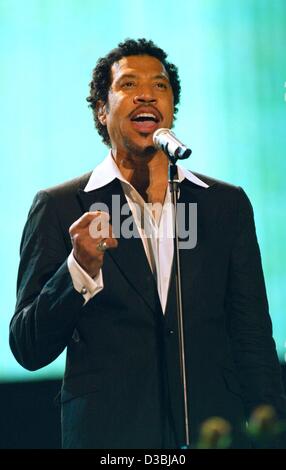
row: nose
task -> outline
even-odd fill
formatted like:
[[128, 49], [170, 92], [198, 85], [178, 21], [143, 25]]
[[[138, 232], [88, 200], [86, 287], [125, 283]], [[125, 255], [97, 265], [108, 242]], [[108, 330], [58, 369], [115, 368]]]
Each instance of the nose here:
[[134, 100], [134, 104], [151, 103], [153, 103], [153, 104], [157, 102], [157, 100], [154, 95], [153, 92], [152, 88], [148, 87], [142, 87], [134, 97], [133, 100]]

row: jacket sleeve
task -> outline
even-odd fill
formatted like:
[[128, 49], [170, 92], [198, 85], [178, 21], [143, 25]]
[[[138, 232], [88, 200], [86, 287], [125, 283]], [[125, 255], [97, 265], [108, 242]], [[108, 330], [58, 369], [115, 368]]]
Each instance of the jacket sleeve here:
[[15, 311], [10, 324], [10, 347], [17, 361], [24, 367], [30, 370], [36, 370], [50, 363], [59, 356], [67, 345], [72, 335], [84, 301], [82, 295], [74, 289], [67, 264], [68, 251], [64, 238], [64, 234], [57, 213], [56, 204], [52, 196], [46, 192], [39, 192], [35, 197], [23, 233], [20, 249], [20, 261], [17, 284], [17, 299]]
[[259, 247], [257, 240], [252, 207], [250, 202], [243, 190], [239, 187], [238, 202], [238, 212], [236, 234], [232, 250], [229, 272], [229, 281], [228, 292], [226, 301], [232, 350], [238, 373], [246, 410], [249, 415], [254, 408], [260, 404], [271, 404], [276, 410], [280, 419], [286, 419], [286, 400], [283, 391], [280, 368], [275, 345], [272, 335], [272, 326], [269, 312]]

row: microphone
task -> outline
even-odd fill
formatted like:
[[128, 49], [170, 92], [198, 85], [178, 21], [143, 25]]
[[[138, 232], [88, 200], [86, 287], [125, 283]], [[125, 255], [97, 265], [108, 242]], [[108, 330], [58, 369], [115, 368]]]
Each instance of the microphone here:
[[166, 128], [161, 128], [154, 132], [153, 137], [153, 141], [156, 148], [161, 149], [169, 156], [178, 159], [184, 159], [188, 158], [191, 154], [192, 150], [186, 147], [175, 135], [170, 129]]

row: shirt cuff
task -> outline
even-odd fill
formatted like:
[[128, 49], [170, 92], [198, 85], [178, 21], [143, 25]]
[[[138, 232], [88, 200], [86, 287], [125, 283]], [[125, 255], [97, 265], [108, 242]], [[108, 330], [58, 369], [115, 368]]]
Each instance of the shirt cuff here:
[[85, 301], [84, 305], [93, 297], [102, 290], [104, 286], [103, 283], [102, 268], [99, 272], [95, 278], [93, 278], [87, 274], [85, 270], [81, 267], [75, 259], [72, 251], [67, 259], [67, 263], [70, 274], [72, 279], [73, 285], [77, 292], [81, 293]]

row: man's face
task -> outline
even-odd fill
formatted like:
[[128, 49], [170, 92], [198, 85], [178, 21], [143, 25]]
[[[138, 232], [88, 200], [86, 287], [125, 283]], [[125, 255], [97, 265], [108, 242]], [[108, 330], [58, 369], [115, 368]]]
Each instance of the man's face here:
[[109, 91], [107, 103], [98, 114], [101, 123], [107, 126], [113, 150], [118, 154], [124, 155], [129, 152], [144, 156], [144, 151], [148, 148], [153, 147], [153, 133], [159, 128], [172, 126], [174, 106], [173, 101], [173, 94], [168, 75], [162, 63], [157, 58], [147, 55], [125, 57], [112, 65], [111, 72], [111, 85]]

